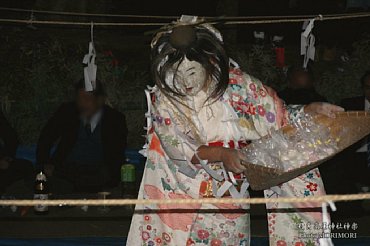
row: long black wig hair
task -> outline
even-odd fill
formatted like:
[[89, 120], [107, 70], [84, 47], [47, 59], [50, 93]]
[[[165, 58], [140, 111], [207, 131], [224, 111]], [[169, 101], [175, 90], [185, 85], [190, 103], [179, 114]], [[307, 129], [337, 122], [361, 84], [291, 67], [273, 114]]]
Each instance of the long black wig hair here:
[[[229, 58], [227, 55], [222, 42], [213, 32], [206, 27], [201, 25], [181, 25], [173, 28], [169, 31], [161, 33], [154, 44], [152, 44], [151, 61], [151, 72], [157, 86], [164, 94], [174, 99], [185, 97], [183, 93], [175, 87], [175, 75], [171, 81], [166, 81], [166, 76], [169, 71], [174, 68], [175, 64], [180, 64], [185, 57], [189, 60], [199, 62], [205, 69], [207, 74], [214, 83], [213, 90], [209, 92], [208, 99], [215, 100], [221, 97], [227, 88], [229, 79]], [[174, 74], [177, 74], [175, 69]]]

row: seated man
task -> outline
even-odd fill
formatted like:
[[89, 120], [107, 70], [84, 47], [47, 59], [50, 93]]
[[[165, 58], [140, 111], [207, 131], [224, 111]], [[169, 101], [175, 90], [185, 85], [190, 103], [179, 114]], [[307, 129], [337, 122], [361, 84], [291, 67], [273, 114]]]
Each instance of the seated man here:
[[15, 131], [10, 125], [0, 110], [0, 139], [2, 143], [0, 146], [0, 194], [4, 193], [7, 187], [19, 180], [25, 179], [27, 186], [32, 186], [34, 179], [33, 167], [31, 162], [25, 160], [15, 159], [16, 150], [18, 146], [18, 140], [17, 135]]
[[[347, 179], [356, 184], [358, 188], [361, 192], [365, 192], [369, 191], [370, 187], [370, 144], [369, 146], [370, 139], [370, 135], [368, 137], [359, 142], [351, 147], [345, 151], [346, 156], [347, 170]], [[352, 98], [344, 99], [341, 104], [342, 107], [349, 111], [366, 111], [370, 112], [370, 70], [362, 76], [361, 81], [361, 87], [363, 91], [361, 96], [356, 97]]]
[[[117, 185], [120, 178], [120, 167], [124, 160], [124, 152], [127, 140], [127, 129], [124, 115], [105, 104], [105, 97], [104, 90], [101, 83], [97, 80], [95, 90], [91, 92], [86, 92], [84, 80], [80, 80], [76, 85], [76, 101], [63, 104], [51, 118], [43, 129], [38, 142], [37, 151], [37, 162], [41, 166], [48, 177], [56, 176], [60, 180], [68, 181], [73, 187], [74, 191], [93, 192]], [[62, 192], [68, 192], [62, 187], [57, 187], [52, 177], [51, 183], [52, 189], [55, 193]], [[56, 149], [52, 152], [52, 148], [56, 143]]]
[[291, 66], [287, 73], [287, 81], [288, 85], [287, 88], [280, 92], [279, 95], [287, 104], [308, 104], [314, 102], [323, 102], [328, 101], [316, 91], [314, 87], [314, 77], [312, 71], [309, 69], [306, 70], [300, 67]]

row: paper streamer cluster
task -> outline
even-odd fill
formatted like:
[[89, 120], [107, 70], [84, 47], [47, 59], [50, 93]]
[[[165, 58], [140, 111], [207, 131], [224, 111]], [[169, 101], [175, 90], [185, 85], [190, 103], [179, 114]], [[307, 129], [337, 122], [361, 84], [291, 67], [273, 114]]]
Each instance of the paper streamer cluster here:
[[89, 43], [89, 49], [88, 54], [85, 55], [83, 59], [83, 64], [85, 64], [84, 70], [85, 90], [88, 91], [94, 91], [96, 87], [96, 81], [97, 65], [95, 64], [96, 54], [96, 53], [93, 41], [93, 24], [91, 24], [91, 40]]
[[314, 60], [315, 54], [315, 37], [312, 32], [314, 25], [315, 18], [312, 19], [304, 22], [303, 26], [303, 30], [304, 30], [301, 35], [301, 53], [304, 57], [303, 66], [303, 68], [307, 68], [307, 63], [308, 65], [309, 60]]

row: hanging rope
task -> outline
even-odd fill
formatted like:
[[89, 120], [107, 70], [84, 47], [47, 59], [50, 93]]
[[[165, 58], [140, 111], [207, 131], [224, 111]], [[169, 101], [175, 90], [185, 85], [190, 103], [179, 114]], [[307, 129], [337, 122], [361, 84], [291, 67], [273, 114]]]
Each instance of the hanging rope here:
[[[65, 25], [84, 26], [90, 26], [90, 22], [81, 22], [61, 21], [48, 21], [32, 20], [12, 19], [0, 19], [0, 24], [1, 22], [6, 23], [17, 23], [32, 24], [36, 24], [57, 25]], [[162, 26], [167, 24], [169, 23], [133, 23], [135, 22], [130, 23], [126, 22], [122, 23], [118, 22], [94, 22], [95, 27], [96, 26]]]
[[73, 12], [52, 11], [38, 10], [26, 9], [12, 8], [0, 7], [0, 10], [5, 11], [17, 12], [36, 13], [40, 14], [57, 15], [73, 16], [77, 16], [102, 17], [110, 17], [131, 18], [139, 18], [146, 19], [144, 18], [153, 19], [176, 19], [179, 17], [177, 16], [164, 16], [144, 15], [132, 15], [112, 14], [91, 13]]
[[[100, 17], [108, 17], [131, 18], [154, 19], [174, 19], [174, 20], [179, 18], [179, 16], [168, 16], [146, 15], [132, 15], [118, 14], [96, 13], [70, 12], [60, 11], [37, 10], [31, 9], [10, 8], [4, 7], [0, 7], [0, 11], [21, 12], [42, 14], [51, 15], [79, 16]], [[305, 19], [309, 18], [310, 19], [315, 17], [318, 15], [286, 15], [282, 16], [280, 15], [278, 16], [223, 16], [217, 17], [203, 16], [205, 19], [210, 18], [214, 19], [215, 18], [223, 20], [242, 20], [265, 19], [281, 19], [290, 18], [297, 19], [297, 18], [301, 19]], [[345, 15], [350, 15], [346, 14], [327, 14], [326, 17], [336, 17]], [[353, 13], [349, 13], [352, 15], [359, 15], [366, 14], [366, 12], [357, 12]]]
[[370, 199], [370, 193], [365, 193], [363, 194], [333, 195], [306, 197], [300, 197], [260, 198], [214, 198], [192, 199], [94, 199], [88, 200], [84, 199], [76, 200], [78, 199], [58, 200], [0, 200], [0, 206], [33, 206], [37, 205], [58, 206], [115, 206], [136, 205], [171, 204], [251, 204], [282, 203], [297, 203], [316, 202], [320, 203], [325, 202], [348, 201], [361, 200]]

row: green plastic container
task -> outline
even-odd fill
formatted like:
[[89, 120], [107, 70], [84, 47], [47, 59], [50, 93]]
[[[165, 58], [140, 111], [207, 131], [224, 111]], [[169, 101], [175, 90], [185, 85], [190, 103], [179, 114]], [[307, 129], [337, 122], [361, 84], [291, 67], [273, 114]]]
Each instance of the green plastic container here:
[[132, 164], [123, 164], [121, 167], [121, 182], [135, 182], [136, 180], [136, 173], [135, 166]]

